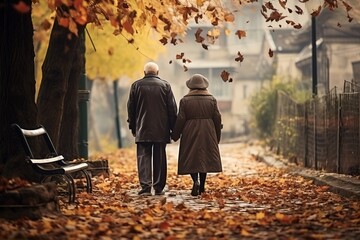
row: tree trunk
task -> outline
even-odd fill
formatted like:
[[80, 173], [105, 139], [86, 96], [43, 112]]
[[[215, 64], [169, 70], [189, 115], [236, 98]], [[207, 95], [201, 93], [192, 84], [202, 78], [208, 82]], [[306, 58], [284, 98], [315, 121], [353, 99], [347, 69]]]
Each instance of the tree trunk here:
[[[39, 112], [38, 117], [38, 122], [46, 128], [53, 142], [56, 149], [67, 159], [71, 159], [77, 157], [78, 121], [78, 101], [77, 90], [81, 69], [84, 59], [80, 52], [79, 46], [80, 42], [80, 38], [69, 32], [69, 30], [58, 25], [56, 19], [51, 33], [49, 45], [42, 68], [43, 73], [43, 77], [39, 92], [38, 101], [37, 99]], [[84, 35], [84, 28], [79, 27], [79, 35]]]
[[[25, 157], [18, 140], [15, 138], [14, 134], [11, 130], [11, 123], [17, 123], [24, 128], [32, 128], [36, 126], [37, 111], [35, 101], [35, 86], [34, 63], [33, 32], [33, 28], [31, 16], [31, 11], [25, 13], [21, 13], [15, 10], [13, 6], [16, 1], [5, 0], [0, 8], [0, 92], [0, 155], [1, 175], [8, 178], [18, 176], [30, 180], [36, 178], [32, 170], [25, 162]], [[24, 0], [24, 3], [31, 7], [31, 0]]]

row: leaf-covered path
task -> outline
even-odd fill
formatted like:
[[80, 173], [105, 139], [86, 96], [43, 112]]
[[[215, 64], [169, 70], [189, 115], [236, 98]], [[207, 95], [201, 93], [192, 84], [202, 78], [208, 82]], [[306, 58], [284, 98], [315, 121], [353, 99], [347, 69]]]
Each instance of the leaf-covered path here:
[[0, 239], [169, 239], [335, 239], [357, 239], [360, 235], [360, 201], [343, 197], [327, 191], [327, 187], [315, 185], [310, 181], [257, 161], [249, 151], [262, 151], [259, 146], [242, 143], [220, 145], [224, 172], [220, 174], [209, 174], [206, 187], [206, 193], [199, 197], [189, 196], [192, 184], [189, 176], [180, 176], [176, 175], [177, 145], [173, 144], [168, 146], [168, 190], [164, 196], [141, 197], [136, 194], [139, 189], [136, 170], [135, 149], [122, 149], [114, 153], [100, 155], [95, 157], [108, 159], [112, 172], [111, 178], [94, 177], [94, 190], [93, 194], [79, 193], [77, 204], [69, 204], [61, 201], [61, 214], [48, 216], [36, 221], [26, 220], [8, 221], [0, 219]]

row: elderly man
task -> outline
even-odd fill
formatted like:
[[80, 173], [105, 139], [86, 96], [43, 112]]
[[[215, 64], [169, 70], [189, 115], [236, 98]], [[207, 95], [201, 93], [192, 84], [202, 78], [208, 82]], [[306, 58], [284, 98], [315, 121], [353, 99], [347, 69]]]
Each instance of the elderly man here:
[[177, 107], [170, 84], [158, 76], [159, 72], [159, 67], [155, 62], [150, 62], [144, 65], [144, 72], [145, 76], [132, 84], [127, 105], [128, 109], [128, 118], [129, 128], [134, 136], [137, 147], [137, 159], [138, 175], [141, 188], [138, 194], [145, 196], [150, 196], [152, 187], [153, 187], [156, 195], [164, 195], [163, 190], [166, 184], [167, 170], [166, 144], [170, 142], [170, 135], [176, 121]]

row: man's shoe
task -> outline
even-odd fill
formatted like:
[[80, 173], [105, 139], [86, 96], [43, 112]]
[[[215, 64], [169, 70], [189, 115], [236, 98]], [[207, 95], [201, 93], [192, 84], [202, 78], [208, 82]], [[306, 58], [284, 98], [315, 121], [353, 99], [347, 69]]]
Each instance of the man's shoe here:
[[150, 190], [147, 189], [143, 189], [139, 191], [138, 194], [138, 195], [143, 196], [151, 196], [152, 195]]
[[163, 191], [155, 191], [155, 195], [164, 195], [166, 193]]
[[192, 196], [198, 196], [199, 194], [199, 183], [198, 182], [194, 182], [191, 193]]

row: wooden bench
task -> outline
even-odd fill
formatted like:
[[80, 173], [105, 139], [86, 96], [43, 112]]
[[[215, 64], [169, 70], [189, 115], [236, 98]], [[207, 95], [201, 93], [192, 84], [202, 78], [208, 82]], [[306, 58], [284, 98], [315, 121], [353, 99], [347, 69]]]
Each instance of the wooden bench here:
[[[76, 198], [76, 187], [74, 179], [72, 173], [80, 172], [85, 176], [86, 180], [86, 188], [88, 193], [92, 193], [92, 185], [91, 174], [87, 171], [88, 165], [87, 163], [70, 163], [66, 162], [63, 156], [58, 154], [47, 132], [44, 127], [40, 125], [40, 126], [34, 129], [25, 129], [21, 128], [18, 124], [12, 124], [12, 126], [15, 131], [21, 142], [26, 155], [26, 161], [31, 164], [34, 169], [37, 173], [41, 174], [42, 178], [42, 182], [53, 181], [58, 182], [59, 178], [65, 181], [67, 185], [69, 197], [69, 202], [74, 202]], [[48, 151], [45, 157], [39, 157], [35, 158], [32, 150], [29, 144], [29, 139], [36, 139], [40, 142], [42, 137], [41, 145], [45, 141]]]

